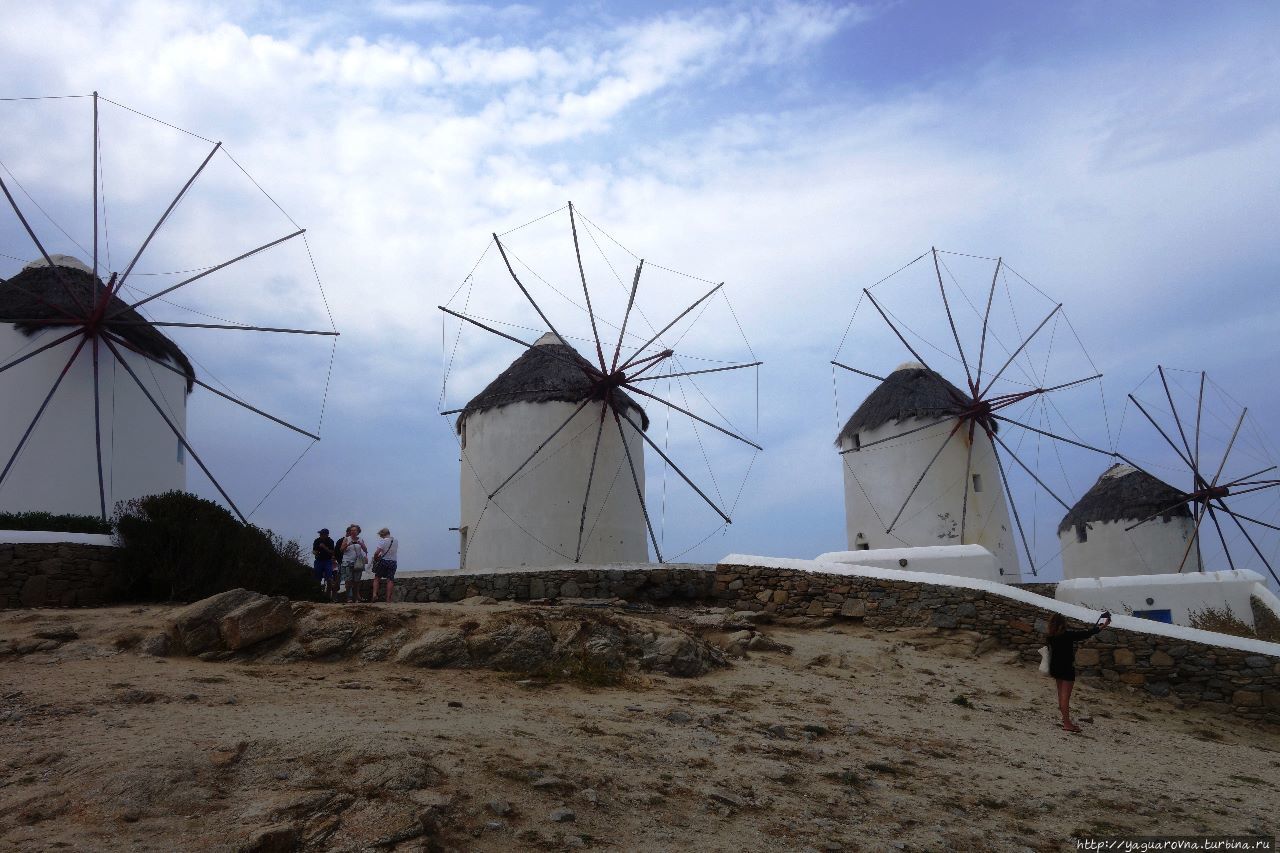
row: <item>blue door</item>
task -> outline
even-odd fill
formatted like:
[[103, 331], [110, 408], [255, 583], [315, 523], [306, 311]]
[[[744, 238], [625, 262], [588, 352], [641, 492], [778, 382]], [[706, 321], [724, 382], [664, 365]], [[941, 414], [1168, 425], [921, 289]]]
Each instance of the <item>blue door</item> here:
[[1150, 610], [1136, 610], [1131, 614], [1136, 617], [1169, 624], [1172, 624], [1171, 609], [1152, 609]]

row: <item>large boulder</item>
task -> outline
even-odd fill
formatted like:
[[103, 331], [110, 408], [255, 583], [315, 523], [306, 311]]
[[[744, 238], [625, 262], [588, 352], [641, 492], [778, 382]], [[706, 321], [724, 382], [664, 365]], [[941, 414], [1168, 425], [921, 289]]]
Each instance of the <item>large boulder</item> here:
[[434, 668], [467, 666], [470, 662], [470, 654], [464, 633], [458, 628], [443, 627], [430, 630], [416, 640], [405, 645], [397, 655], [397, 661], [413, 665]]
[[293, 627], [293, 614], [288, 599], [281, 597], [273, 598], [244, 589], [233, 589], [193, 603], [177, 611], [171, 619], [169, 633], [173, 640], [173, 650], [192, 655], [218, 651], [237, 650], [288, 631]]

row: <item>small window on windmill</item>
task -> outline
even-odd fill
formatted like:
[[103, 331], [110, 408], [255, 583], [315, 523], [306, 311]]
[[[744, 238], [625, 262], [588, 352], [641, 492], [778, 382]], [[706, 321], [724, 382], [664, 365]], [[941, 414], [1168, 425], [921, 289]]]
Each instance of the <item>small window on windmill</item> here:
[[855, 452], [861, 449], [860, 435], [858, 432], [855, 432], [852, 437], [852, 447]]
[[868, 542], [864, 534], [860, 532], [855, 539], [854, 550], [870, 550]]
[[460, 449], [465, 451], [466, 447], [467, 438], [466, 435], [467, 432], [466, 427], [466, 423], [464, 420], [462, 427], [459, 431], [460, 435]]
[[1075, 525], [1076, 540], [1079, 544], [1087, 541], [1087, 525], [1083, 523], [1079, 523]]
[[972, 475], [973, 492], [977, 493], [982, 492], [982, 484], [981, 475], [976, 473]]

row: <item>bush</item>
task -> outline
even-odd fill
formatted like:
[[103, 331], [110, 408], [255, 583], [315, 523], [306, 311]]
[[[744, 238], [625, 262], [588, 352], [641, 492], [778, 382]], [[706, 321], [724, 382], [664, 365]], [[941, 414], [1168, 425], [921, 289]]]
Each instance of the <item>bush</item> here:
[[114, 520], [123, 597], [139, 600], [195, 601], [237, 587], [271, 595], [284, 595], [296, 599], [320, 600], [321, 594], [310, 567], [300, 560], [301, 548], [296, 542], [286, 542], [270, 531], [241, 523], [217, 503], [183, 492], [174, 491], [119, 503]]
[[101, 534], [109, 534], [113, 531], [111, 524], [95, 516], [67, 514], [57, 514], [41, 511], [31, 511], [16, 513], [0, 513], [0, 530], [62, 532]]
[[1255, 626], [1252, 627], [1235, 615], [1230, 606], [1225, 605], [1220, 609], [1208, 606], [1201, 611], [1189, 611], [1189, 619], [1191, 627], [1240, 637], [1260, 639], [1272, 642], [1280, 641], [1280, 626], [1275, 616], [1268, 607], [1255, 597], [1252, 601]]

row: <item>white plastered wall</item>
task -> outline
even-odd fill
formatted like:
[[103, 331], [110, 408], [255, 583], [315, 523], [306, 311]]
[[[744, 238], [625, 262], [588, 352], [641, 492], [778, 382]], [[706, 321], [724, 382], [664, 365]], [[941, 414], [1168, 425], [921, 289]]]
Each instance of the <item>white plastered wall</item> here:
[[1280, 617], [1280, 600], [1268, 589], [1262, 576], [1248, 569], [1215, 572], [1070, 579], [1057, 584], [1055, 596], [1058, 600], [1100, 610], [1104, 609], [1119, 613], [1150, 610], [1169, 610], [1174, 624], [1190, 626], [1190, 614], [1212, 608], [1219, 611], [1228, 608], [1234, 616], [1250, 626], [1254, 623], [1250, 597], [1257, 597]]
[[[966, 483], [967, 430], [956, 431], [921, 483], [890, 534], [885, 532], [955, 421], [937, 421], [935, 426], [880, 445], [866, 446], [927, 424], [926, 420], [910, 419], [900, 422], [889, 422], [858, 434], [863, 449], [854, 451], [851, 439], [842, 439], [840, 458], [844, 474], [847, 541], [850, 550], [858, 550], [864, 545], [870, 550], [962, 544], [960, 529], [966, 490], [969, 494], [963, 544], [979, 544], [994, 556], [998, 579], [1010, 583], [1021, 582], [1015, 530], [1011, 522], [1001, 480], [990, 440], [979, 429], [975, 433], [970, 475]], [[975, 491], [975, 475], [980, 489]]]
[[1084, 533], [1085, 541], [1079, 541], [1079, 531], [1074, 526], [1059, 533], [1064, 579], [1131, 576], [1177, 573], [1181, 564], [1183, 573], [1199, 573], [1201, 566], [1196, 546], [1187, 547], [1194, 529], [1194, 521], [1188, 517], [1171, 516], [1168, 522], [1158, 517], [1130, 530], [1124, 529], [1140, 520], [1090, 522]]
[[815, 558], [817, 562], [847, 564], [914, 571], [999, 582], [1007, 580], [999, 574], [994, 556], [984, 547], [972, 544], [962, 545], [833, 552], [826, 553]]
[[[0, 489], [0, 512], [40, 511], [98, 516], [100, 509], [94, 431], [94, 404], [91, 344], [86, 344], [67, 374]], [[178, 441], [112, 353], [103, 346], [99, 354], [102, 460], [108, 515], [119, 501], [186, 487], [185, 452], [179, 461]], [[74, 338], [0, 374], [0, 470], [4, 466], [80, 339]], [[186, 429], [186, 379], [131, 353], [124, 357], [180, 430]], [[7, 361], [67, 332], [55, 327], [28, 338], [9, 323], [0, 323], [0, 356]]]
[[[580, 522], [602, 403], [589, 403], [494, 499], [488, 507], [488, 497], [578, 406], [567, 402], [521, 402], [472, 414], [464, 420], [466, 434], [461, 471], [461, 526], [465, 531], [465, 553], [460, 556], [460, 565], [468, 570], [505, 566], [554, 566], [573, 561], [577, 553]], [[648, 558], [647, 534], [641, 505], [618, 431], [611, 413], [606, 414], [586, 516], [581, 561], [587, 563], [647, 562]], [[644, 485], [643, 443], [625, 419], [622, 424], [641, 489]], [[633, 411], [630, 416], [639, 423], [639, 415]]]

